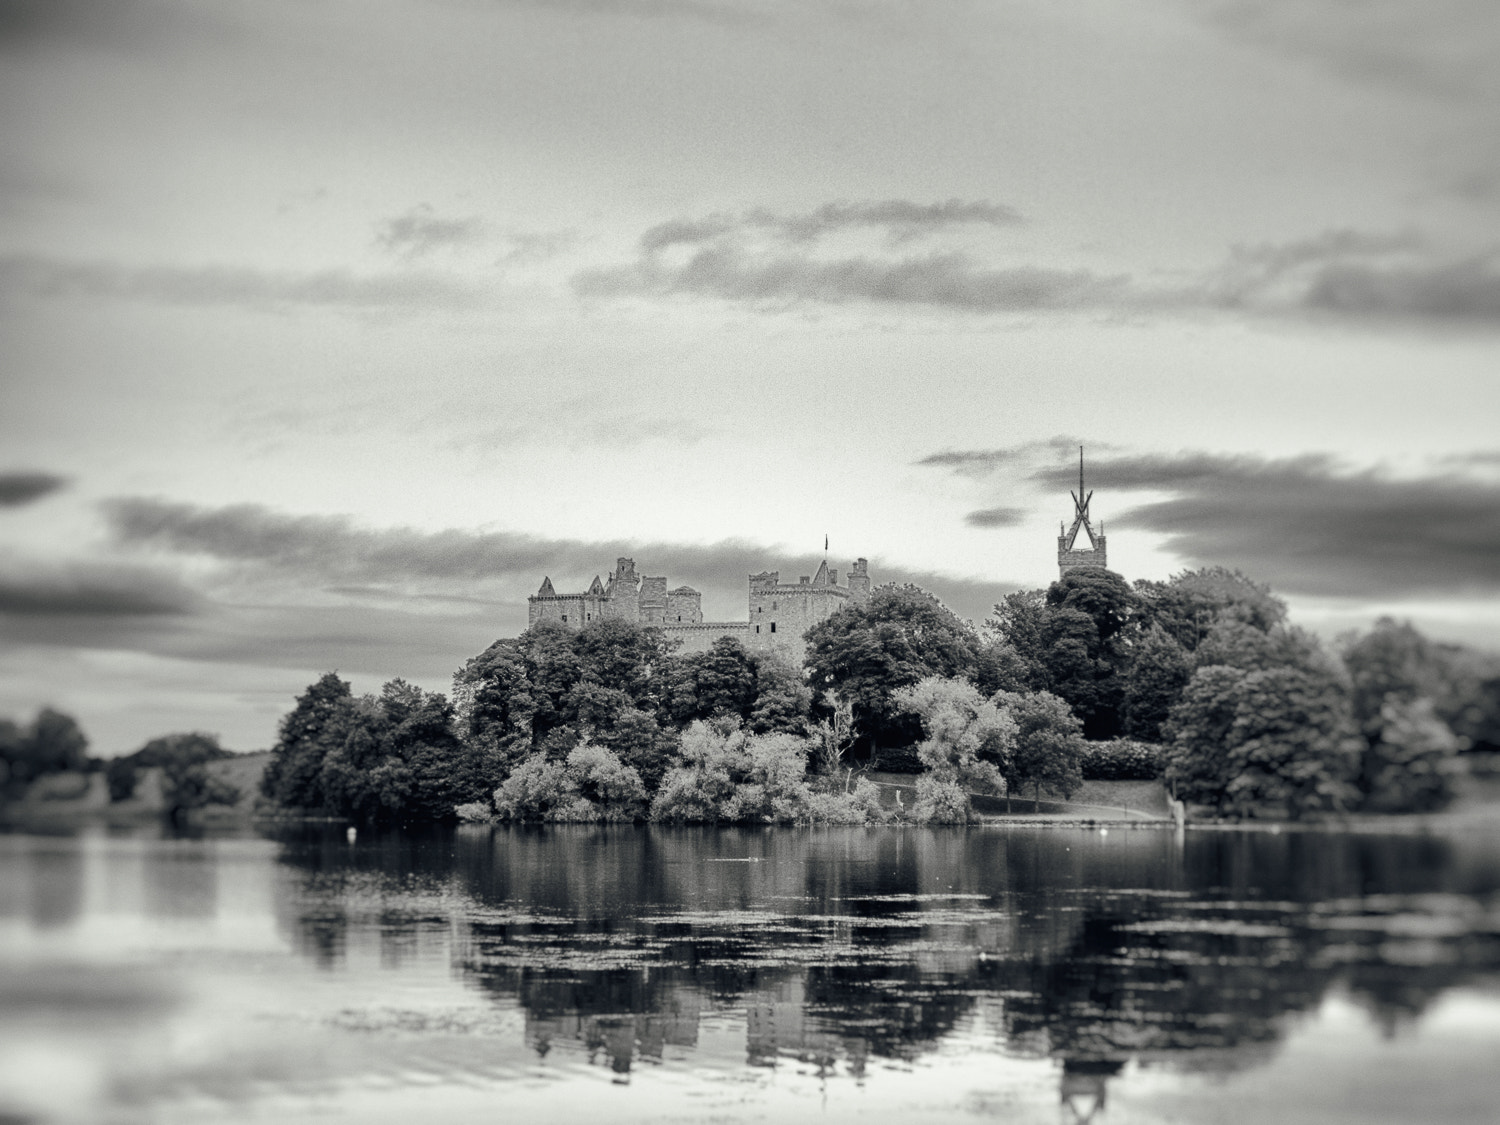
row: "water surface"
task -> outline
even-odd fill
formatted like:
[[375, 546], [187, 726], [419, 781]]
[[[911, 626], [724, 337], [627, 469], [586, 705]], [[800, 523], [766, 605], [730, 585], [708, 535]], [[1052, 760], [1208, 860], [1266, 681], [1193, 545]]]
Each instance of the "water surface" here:
[[677, 830], [628, 826], [364, 833], [351, 844], [340, 825], [241, 836], [175, 840], [156, 833], [0, 836], [0, 1121], [581, 1120], [843, 1120], [1495, 1122], [1500, 1090], [1500, 842], [1482, 834], [1409, 835], [1069, 829]]

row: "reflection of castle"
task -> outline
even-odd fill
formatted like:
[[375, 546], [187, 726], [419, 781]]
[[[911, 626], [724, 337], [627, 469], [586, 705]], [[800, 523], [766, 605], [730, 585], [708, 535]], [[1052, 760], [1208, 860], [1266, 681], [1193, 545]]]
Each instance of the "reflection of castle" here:
[[599, 1013], [585, 1013], [574, 1010], [542, 1013], [526, 1008], [525, 1041], [543, 1058], [557, 1041], [581, 1043], [589, 1053], [590, 1061], [598, 1061], [601, 1053], [616, 1075], [627, 1075], [637, 1054], [644, 1059], [660, 1061], [667, 1045], [691, 1048], [697, 1045], [702, 1004], [699, 996], [689, 988], [672, 992], [664, 1011]]
[[529, 598], [528, 627], [546, 619], [578, 628], [597, 620], [621, 619], [662, 628], [668, 638], [681, 641], [680, 652], [705, 652], [721, 637], [735, 637], [754, 653], [776, 652], [798, 663], [803, 659], [805, 632], [847, 604], [860, 604], [869, 599], [870, 587], [867, 559], [857, 559], [844, 586], [839, 585], [839, 572], [822, 563], [813, 577], [802, 576], [797, 584], [781, 584], [779, 571], [762, 572], [748, 577], [748, 621], [704, 622], [699, 591], [684, 585], [668, 591], [666, 577], [637, 576], [634, 559], [620, 557], [606, 585], [597, 575], [587, 590], [578, 594], [558, 594], [547, 577], [536, 594]]

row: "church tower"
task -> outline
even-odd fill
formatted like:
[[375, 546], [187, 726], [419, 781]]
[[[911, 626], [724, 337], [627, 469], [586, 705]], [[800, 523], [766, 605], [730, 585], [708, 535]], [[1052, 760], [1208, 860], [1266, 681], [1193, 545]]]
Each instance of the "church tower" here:
[[1058, 541], [1058, 560], [1060, 577], [1065, 576], [1069, 571], [1082, 568], [1107, 568], [1106, 542], [1101, 521], [1096, 532], [1089, 513], [1089, 504], [1093, 493], [1084, 491], [1083, 447], [1080, 446], [1079, 489], [1076, 494], [1071, 494], [1075, 505], [1075, 515], [1071, 527], [1065, 530], [1061, 526]]

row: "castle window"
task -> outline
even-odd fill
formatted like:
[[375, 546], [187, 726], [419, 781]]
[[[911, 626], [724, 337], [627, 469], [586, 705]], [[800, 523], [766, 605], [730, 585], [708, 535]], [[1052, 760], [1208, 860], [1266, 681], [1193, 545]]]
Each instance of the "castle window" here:
[[776, 624], [774, 621], [770, 623], [770, 632], [775, 634], [776, 630]]
[[755, 625], [755, 631], [758, 635], [759, 634], [761, 630], [759, 625]]
[[564, 613], [561, 617], [562, 622], [566, 623], [568, 620], [568, 615]]
[[778, 607], [778, 603], [774, 601], [773, 602], [772, 607], [773, 611], [777, 609]]

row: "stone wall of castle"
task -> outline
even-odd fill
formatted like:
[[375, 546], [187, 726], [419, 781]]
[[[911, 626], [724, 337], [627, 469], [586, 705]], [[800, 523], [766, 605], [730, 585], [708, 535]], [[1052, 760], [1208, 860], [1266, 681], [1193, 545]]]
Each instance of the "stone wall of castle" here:
[[736, 637], [753, 653], [775, 653], [799, 665], [805, 655], [805, 633], [848, 603], [861, 604], [870, 598], [870, 581], [866, 559], [855, 561], [845, 586], [839, 586], [839, 572], [822, 564], [814, 577], [803, 577], [795, 584], [781, 584], [777, 570], [749, 576], [747, 622], [703, 622], [700, 591], [684, 586], [668, 591], [666, 577], [637, 576], [633, 559], [619, 558], [606, 586], [596, 577], [585, 593], [560, 595], [553, 588], [549, 577], [529, 600], [528, 626], [551, 620], [579, 629], [597, 620], [624, 619], [661, 627], [669, 638], [680, 642], [678, 653], [707, 652], [720, 637]]

